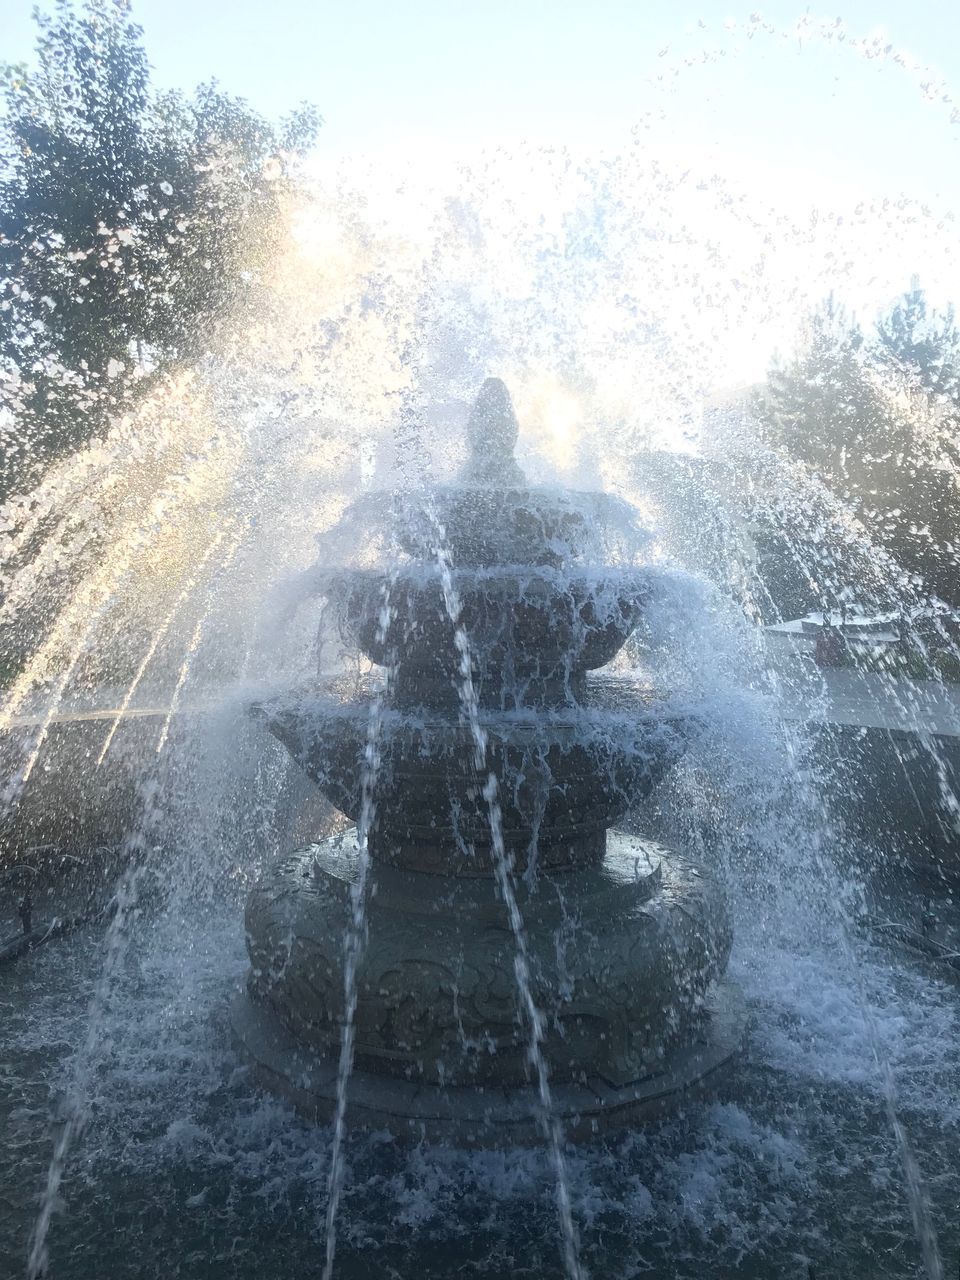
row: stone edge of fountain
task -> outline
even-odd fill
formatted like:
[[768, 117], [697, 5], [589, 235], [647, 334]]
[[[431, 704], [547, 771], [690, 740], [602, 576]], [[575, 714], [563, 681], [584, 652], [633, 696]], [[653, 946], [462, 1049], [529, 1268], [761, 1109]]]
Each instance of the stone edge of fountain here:
[[[702, 1096], [722, 1077], [723, 1069], [742, 1053], [747, 1032], [745, 999], [736, 984], [725, 976], [714, 983], [705, 999], [706, 1022], [703, 1032], [693, 1044], [666, 1055], [657, 1074], [617, 1087], [596, 1076], [583, 1084], [553, 1083], [553, 1116], [562, 1123], [566, 1140], [581, 1143], [604, 1136], [609, 1130], [675, 1111], [684, 1100]], [[350, 1110], [356, 1124], [368, 1130], [389, 1130], [393, 1136], [410, 1141], [448, 1142], [463, 1147], [487, 1148], [538, 1145], [543, 1142], [541, 1102], [535, 1083], [519, 1088], [426, 1085], [355, 1069], [350, 1080]], [[304, 1048], [270, 1008], [250, 1000], [245, 991], [239, 991], [230, 1006], [230, 1025], [260, 1085], [283, 1097], [311, 1122], [329, 1121], [336, 1105], [337, 1056], [320, 1057]]]

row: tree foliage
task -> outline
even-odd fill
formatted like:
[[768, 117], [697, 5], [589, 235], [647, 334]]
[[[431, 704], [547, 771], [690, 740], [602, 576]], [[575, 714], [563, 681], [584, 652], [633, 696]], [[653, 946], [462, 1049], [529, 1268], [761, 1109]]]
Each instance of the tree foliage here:
[[[754, 407], [768, 443], [810, 467], [851, 507], [878, 544], [888, 551], [924, 592], [960, 605], [960, 581], [957, 574], [960, 509], [957, 466], [960, 434], [960, 338], [951, 309], [941, 315], [929, 307], [922, 291], [916, 285], [878, 321], [868, 336], [830, 298], [807, 322], [796, 354], [790, 361], [773, 367]], [[821, 558], [830, 556], [830, 548], [820, 548]]]
[[911, 379], [947, 411], [953, 438], [949, 447], [955, 450], [957, 420], [960, 415], [960, 335], [952, 305], [942, 315], [929, 307], [923, 291], [915, 281], [911, 288], [886, 316], [881, 316], [876, 323], [877, 341], [874, 354], [878, 362]]
[[80, 12], [61, 0], [52, 16], [39, 15], [36, 67], [5, 69], [2, 89], [6, 111], [0, 124], [0, 410], [8, 472], [42, 462], [97, 435], [165, 370], [215, 349], [243, 310], [255, 306], [260, 264], [270, 255], [293, 178], [294, 162], [312, 142], [320, 120], [312, 108], [302, 107], [277, 129], [211, 82], [191, 96], [152, 93], [141, 30], [132, 20], [125, 0], [91, 0]]

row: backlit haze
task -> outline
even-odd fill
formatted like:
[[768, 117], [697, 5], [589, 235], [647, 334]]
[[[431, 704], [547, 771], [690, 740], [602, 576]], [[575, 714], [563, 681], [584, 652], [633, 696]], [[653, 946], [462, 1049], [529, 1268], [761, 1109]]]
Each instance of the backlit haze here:
[[[328, 286], [338, 270], [350, 273], [349, 227], [361, 211], [396, 253], [396, 271], [416, 270], [438, 233], [454, 258], [468, 245], [470, 219], [485, 229], [458, 267], [516, 303], [528, 292], [552, 310], [565, 290], [565, 334], [590, 326], [594, 346], [605, 341], [611, 355], [586, 361], [624, 413], [646, 381], [664, 442], [686, 447], [697, 437], [695, 404], [676, 405], [680, 387], [688, 400], [732, 390], [759, 380], [774, 353], [793, 344], [802, 314], [832, 291], [865, 324], [918, 276], [935, 305], [960, 297], [954, 211], [958, 209], [957, 18], [932, 0], [907, 9], [887, 1], [820, 14], [784, 4], [762, 10], [603, 1], [599, 4], [508, 3], [502, 0], [480, 7], [424, 2], [402, 7], [384, 1], [327, 6], [300, 0], [217, 7], [145, 0], [135, 6], [153, 62], [156, 86], [189, 88], [215, 70], [224, 88], [277, 116], [305, 97], [318, 104], [326, 122], [310, 165], [318, 201], [295, 217], [295, 253], [318, 268]], [[535, 402], [553, 425], [559, 459], [577, 424], [576, 389], [547, 374], [547, 385], [528, 385], [520, 373], [520, 401]], [[30, 57], [32, 6], [20, 0], [7, 13], [4, 53], [13, 59]], [[547, 253], [558, 251], [565, 261], [554, 292], [533, 276]], [[593, 250], [605, 263], [593, 288], [587, 258]], [[571, 246], [570, 218], [593, 224]], [[487, 353], [506, 377], [519, 371], [503, 366], [502, 353]], [[476, 296], [474, 325], [488, 325]]]

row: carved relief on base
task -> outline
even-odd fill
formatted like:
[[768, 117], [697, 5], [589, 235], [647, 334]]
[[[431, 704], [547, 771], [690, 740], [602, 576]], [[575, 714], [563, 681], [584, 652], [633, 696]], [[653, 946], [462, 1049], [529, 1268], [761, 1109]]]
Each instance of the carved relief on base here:
[[[695, 1037], [706, 987], [725, 967], [731, 936], [718, 886], [687, 859], [655, 843], [612, 830], [602, 863], [553, 876], [543, 871], [531, 887], [518, 880], [518, 899], [527, 930], [534, 998], [547, 1023], [544, 1048], [554, 1080], [576, 1081], [598, 1073], [616, 1085], [651, 1074], [664, 1054]], [[492, 879], [434, 875], [376, 864], [371, 868], [367, 909], [368, 938], [360, 971], [356, 1023], [356, 1064], [368, 1071], [437, 1083], [514, 1085], [527, 1081], [529, 1031], [518, 1011], [513, 937]], [[252, 997], [271, 1006], [301, 1043], [326, 1055], [339, 1046], [343, 1013], [343, 947], [357, 858], [355, 830], [294, 853], [265, 874], [246, 908]]]

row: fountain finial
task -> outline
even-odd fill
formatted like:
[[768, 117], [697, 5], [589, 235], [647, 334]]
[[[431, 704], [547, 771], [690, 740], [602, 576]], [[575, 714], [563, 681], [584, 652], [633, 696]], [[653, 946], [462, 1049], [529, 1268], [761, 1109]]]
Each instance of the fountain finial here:
[[490, 377], [485, 380], [468, 418], [467, 431], [471, 455], [460, 477], [469, 484], [504, 487], [526, 487], [526, 478], [513, 456], [519, 432], [519, 425], [508, 389], [502, 379]]

